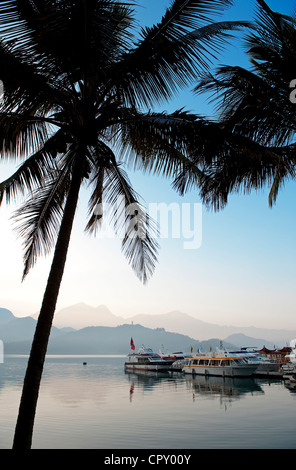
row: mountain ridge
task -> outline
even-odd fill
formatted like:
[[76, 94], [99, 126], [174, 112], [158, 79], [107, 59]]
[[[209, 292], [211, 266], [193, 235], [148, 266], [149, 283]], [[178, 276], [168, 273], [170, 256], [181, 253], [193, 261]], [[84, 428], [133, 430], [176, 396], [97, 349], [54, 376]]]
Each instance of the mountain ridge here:
[[[93, 326], [119, 326], [126, 323], [140, 324], [149, 328], [164, 328], [169, 332], [174, 332], [183, 334], [187, 336], [192, 336], [194, 339], [203, 341], [215, 337], [225, 340], [229, 335], [241, 333], [249, 337], [253, 337], [259, 339], [263, 338], [267, 341], [285, 344], [290, 342], [296, 335], [296, 330], [262, 328], [253, 326], [245, 327], [240, 327], [229, 325], [220, 325], [209, 323], [194, 317], [186, 313], [175, 310], [162, 314], [139, 314], [125, 318], [115, 315], [105, 306], [91, 307], [83, 303], [67, 307], [57, 312], [55, 316], [54, 323], [57, 327], [62, 324], [65, 324], [65, 320], [60, 321], [66, 311], [70, 322], [71, 317], [70, 312], [72, 312], [72, 318], [79, 313], [79, 305], [83, 305], [84, 311], [86, 306], [92, 313], [92, 323], [89, 323], [86, 317], [82, 327]], [[77, 329], [78, 321], [71, 323], [66, 326]], [[100, 312], [104, 312], [103, 316]]]
[[[172, 311], [164, 314], [154, 315], [140, 314], [127, 318], [115, 315], [105, 306], [92, 307], [84, 303], [79, 303], [60, 310], [56, 312], [55, 319], [59, 318], [60, 324], [64, 323], [67, 327], [57, 326], [55, 320], [51, 333], [52, 338], [90, 327], [116, 327], [128, 324], [132, 326], [138, 324], [153, 331], [164, 329], [167, 333], [178, 334], [191, 338], [196, 342], [208, 341], [216, 338], [224, 342], [235, 335], [245, 335], [240, 337], [244, 344], [231, 343], [240, 346], [261, 346], [265, 345], [270, 348], [288, 346], [291, 340], [296, 337], [296, 331], [264, 329], [253, 327], [236, 327], [211, 324], [198, 319], [180, 311]], [[36, 323], [36, 315], [20, 318], [16, 317], [7, 309], [0, 308], [0, 339], [6, 343], [14, 343], [22, 341], [32, 341]], [[78, 322], [81, 317], [86, 325], [80, 329]], [[93, 324], [89, 324], [90, 319]]]

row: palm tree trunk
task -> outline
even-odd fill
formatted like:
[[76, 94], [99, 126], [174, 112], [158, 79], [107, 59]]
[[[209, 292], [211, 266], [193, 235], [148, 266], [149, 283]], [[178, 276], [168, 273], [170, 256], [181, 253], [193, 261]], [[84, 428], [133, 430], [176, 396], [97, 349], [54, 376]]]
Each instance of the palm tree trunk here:
[[57, 300], [62, 279], [68, 250], [73, 223], [77, 206], [81, 181], [80, 169], [76, 166], [76, 172], [74, 169], [71, 185], [65, 207], [58, 238], [43, 300], [35, 331], [23, 386], [22, 394], [17, 422], [14, 436], [13, 449], [30, 449], [32, 444], [33, 429], [42, 374]]

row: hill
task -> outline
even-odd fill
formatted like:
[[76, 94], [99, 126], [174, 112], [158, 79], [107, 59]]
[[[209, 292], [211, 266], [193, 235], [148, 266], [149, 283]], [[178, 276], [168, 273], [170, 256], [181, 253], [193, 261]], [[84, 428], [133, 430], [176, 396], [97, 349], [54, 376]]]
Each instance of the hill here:
[[[95, 325], [76, 330], [72, 328], [58, 328], [53, 325], [50, 339], [48, 353], [53, 354], [125, 354], [129, 352], [129, 345], [130, 337], [133, 337], [137, 346], [145, 345], [151, 347], [157, 351], [164, 348], [170, 352], [178, 350], [187, 351], [193, 346], [195, 351], [198, 347], [205, 351], [219, 346], [221, 339], [225, 347], [236, 348], [250, 346], [261, 348], [265, 345], [269, 348], [286, 346], [296, 336], [296, 332], [261, 329], [252, 327], [244, 328], [221, 326], [203, 322], [184, 313], [178, 312], [172, 312], [162, 315], [138, 315], [129, 319], [130, 325], [121, 317], [115, 316], [104, 306], [90, 307], [85, 304], [77, 304], [57, 313], [62, 325], [77, 326], [82, 318], [84, 322], [92, 321]], [[28, 354], [30, 349], [37, 321], [32, 317], [17, 318], [8, 309], [0, 308], [0, 339], [4, 342], [6, 354]], [[110, 325], [101, 324], [105, 322]]]
[[225, 341], [230, 335], [241, 334], [258, 339], [264, 338], [264, 342], [271, 342], [280, 346], [289, 343], [296, 335], [296, 328], [294, 331], [286, 330], [275, 330], [266, 328], [257, 328], [252, 326], [248, 327], [241, 327], [213, 324], [202, 321], [185, 313], [177, 311], [173, 311], [166, 314], [156, 315], [139, 315], [129, 318], [132, 322], [141, 324], [144, 326], [151, 328], [155, 328], [156, 326], [164, 328], [168, 331], [177, 331], [182, 334], [191, 336], [197, 340], [206, 340], [210, 338], [219, 338]]
[[[52, 354], [69, 355], [74, 354], [83, 355], [116, 354], [124, 355], [131, 352], [130, 345], [131, 336], [136, 346], [136, 350], [143, 345], [150, 347], [157, 352], [162, 349], [165, 352], [172, 352], [177, 351], [190, 352], [192, 346], [196, 352], [197, 348], [207, 351], [211, 347], [214, 349], [219, 346], [220, 339], [214, 339], [203, 342], [198, 342], [192, 338], [184, 335], [168, 332], [161, 328], [151, 329], [138, 325], [129, 325], [125, 324], [117, 327], [90, 327], [75, 331], [58, 335], [50, 338], [48, 349], [48, 354]], [[30, 349], [31, 341], [22, 341], [20, 342], [8, 343], [5, 347], [5, 354], [28, 354]], [[225, 343], [225, 346], [233, 348], [234, 344]]]
[[114, 315], [106, 306], [102, 305], [98, 307], [91, 307], [85, 304], [77, 304], [58, 311], [55, 316], [54, 323], [56, 327], [66, 326], [79, 329], [91, 326], [119, 326], [126, 323], [139, 324], [148, 328], [164, 328], [166, 331], [178, 333], [191, 337], [198, 341], [203, 341], [212, 338], [219, 338], [225, 341], [230, 335], [237, 334], [243, 334], [249, 337], [259, 339], [263, 338], [265, 342], [270, 342], [280, 347], [284, 345], [289, 344], [292, 339], [296, 337], [296, 328], [294, 331], [259, 328], [253, 326], [245, 327], [239, 327], [228, 325], [219, 325], [205, 322], [180, 311], [174, 311], [163, 314], [156, 314], [150, 315], [140, 314], [127, 318]]
[[[31, 317], [23, 317], [19, 318], [14, 316], [12, 312], [4, 308], [0, 308], [0, 339], [5, 343], [3, 344], [14, 342], [24, 341], [28, 340], [32, 341], [36, 326], [36, 321]], [[64, 330], [53, 327], [51, 333], [53, 337], [64, 333]]]
[[9, 310], [5, 308], [0, 308], [0, 326], [1, 326], [15, 318], [12, 312]]
[[106, 306], [102, 305], [96, 307], [92, 307], [84, 303], [79, 303], [60, 310], [56, 312], [54, 319], [54, 325], [58, 328], [69, 327], [76, 329], [80, 329], [93, 326], [117, 326], [126, 322], [122, 317], [114, 315]]

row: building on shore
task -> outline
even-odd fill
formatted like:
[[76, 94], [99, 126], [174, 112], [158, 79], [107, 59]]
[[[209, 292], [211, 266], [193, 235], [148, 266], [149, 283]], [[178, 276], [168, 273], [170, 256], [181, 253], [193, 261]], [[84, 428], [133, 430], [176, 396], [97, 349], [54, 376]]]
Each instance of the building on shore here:
[[289, 362], [289, 358], [285, 357], [291, 353], [292, 349], [291, 347], [285, 347], [281, 349], [275, 349], [271, 350], [263, 346], [262, 350], [258, 350], [259, 353], [268, 358], [274, 361], [282, 363], [285, 362]]

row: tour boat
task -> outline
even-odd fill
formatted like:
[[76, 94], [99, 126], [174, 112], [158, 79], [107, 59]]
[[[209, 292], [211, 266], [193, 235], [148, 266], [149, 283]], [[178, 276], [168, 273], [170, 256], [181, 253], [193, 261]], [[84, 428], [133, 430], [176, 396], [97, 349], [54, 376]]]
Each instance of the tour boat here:
[[125, 370], [136, 370], [159, 371], [166, 371], [171, 370], [172, 365], [172, 361], [163, 359], [159, 354], [155, 353], [152, 349], [143, 347], [138, 350], [138, 353], [132, 353], [128, 355], [129, 360], [125, 364]]
[[231, 356], [225, 357], [224, 355], [213, 353], [207, 354], [196, 354], [187, 360], [183, 368], [183, 372], [187, 374], [229, 377], [249, 377], [253, 375], [258, 366], [253, 364], [248, 364], [246, 360], [242, 357], [236, 356]]
[[[257, 368], [254, 373], [255, 376], [265, 376], [282, 378], [283, 372], [282, 373], [281, 363], [277, 363], [262, 355], [256, 351], [252, 348], [241, 348], [240, 350], [234, 351], [224, 351], [225, 356], [238, 357], [243, 357], [249, 365], [257, 365]], [[220, 354], [223, 354], [221, 351], [220, 350]]]
[[181, 372], [185, 363], [187, 357], [188, 358], [192, 356], [188, 355], [187, 355], [182, 352], [177, 352], [166, 354], [160, 351], [159, 354], [165, 361], [171, 361], [171, 367], [172, 371], [177, 372]]
[[292, 349], [291, 353], [285, 356], [286, 360], [288, 360], [289, 361], [283, 364], [282, 363], [283, 379], [286, 380], [290, 380], [290, 379], [294, 380], [296, 376], [296, 339], [295, 339], [290, 342]]

